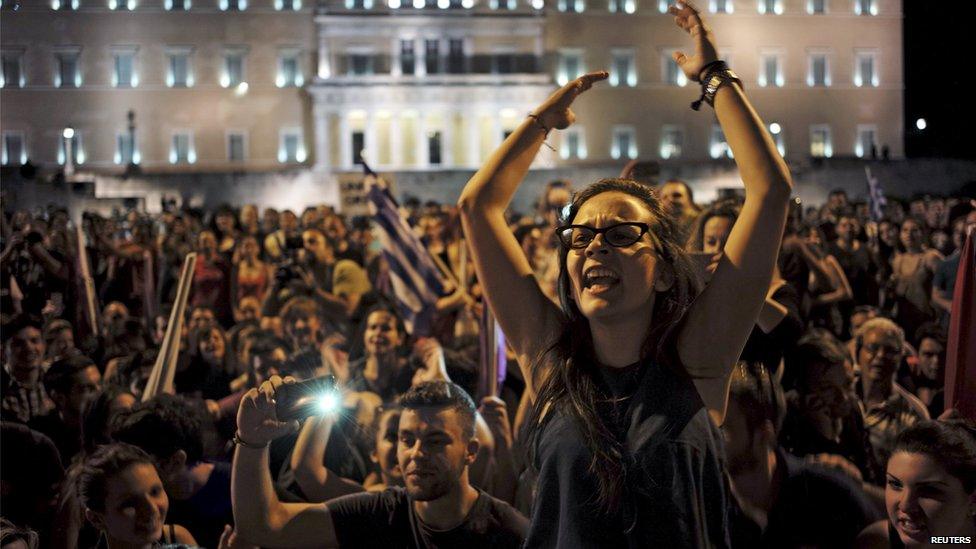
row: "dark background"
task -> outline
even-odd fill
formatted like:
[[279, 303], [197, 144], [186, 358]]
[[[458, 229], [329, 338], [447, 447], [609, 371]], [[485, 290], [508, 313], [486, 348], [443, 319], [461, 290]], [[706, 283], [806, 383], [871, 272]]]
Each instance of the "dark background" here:
[[[976, 159], [976, 88], [972, 87], [976, 79], [976, 4], [973, 0], [903, 0], [904, 25], [905, 139], [906, 156], [911, 158], [928, 157], [940, 157]], [[922, 132], [915, 127], [917, 118], [926, 118], [927, 128]]]

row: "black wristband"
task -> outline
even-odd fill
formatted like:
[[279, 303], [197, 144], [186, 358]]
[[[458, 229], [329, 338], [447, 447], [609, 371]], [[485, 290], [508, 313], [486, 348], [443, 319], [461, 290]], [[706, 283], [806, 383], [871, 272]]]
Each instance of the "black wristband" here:
[[242, 439], [238, 430], [234, 435], [233, 440], [233, 444], [253, 449], [264, 449], [268, 447], [270, 443], [267, 442], [263, 444], [250, 443]]
[[700, 70], [699, 74], [699, 78], [698, 82], [703, 84], [706, 80], [709, 74], [715, 71], [729, 68], [725, 61], [720, 59], [715, 61], [714, 61], [707, 64]]

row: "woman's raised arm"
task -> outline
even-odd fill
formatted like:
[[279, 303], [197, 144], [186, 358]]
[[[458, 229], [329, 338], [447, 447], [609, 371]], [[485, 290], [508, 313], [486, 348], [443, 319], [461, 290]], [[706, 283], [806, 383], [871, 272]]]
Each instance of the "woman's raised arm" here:
[[[745, 202], [724, 249], [724, 255], [709, 284], [690, 309], [678, 338], [678, 353], [690, 375], [697, 378], [724, 378], [729, 375], [756, 321], [772, 276], [786, 220], [792, 186], [790, 173], [762, 121], [745, 96], [740, 85], [732, 81], [720, 86], [714, 96], [714, 109], [732, 151], [745, 187]], [[703, 68], [718, 59], [713, 35], [693, 5], [683, 2], [670, 8], [677, 24], [692, 36], [696, 44], [696, 53], [691, 57], [677, 51], [673, 57], [690, 80], [698, 81]]]
[[580, 77], [556, 91], [504, 141], [465, 186], [458, 203], [463, 229], [473, 252], [473, 261], [486, 298], [503, 331], [519, 357], [528, 390], [532, 396], [546, 372], [530, 371], [538, 355], [558, 334], [560, 328], [559, 309], [541, 292], [528, 261], [505, 220], [504, 212], [525, 176], [550, 130], [567, 128], [576, 119], [569, 107], [579, 94], [588, 89], [596, 82], [607, 78], [607, 72], [595, 72]]

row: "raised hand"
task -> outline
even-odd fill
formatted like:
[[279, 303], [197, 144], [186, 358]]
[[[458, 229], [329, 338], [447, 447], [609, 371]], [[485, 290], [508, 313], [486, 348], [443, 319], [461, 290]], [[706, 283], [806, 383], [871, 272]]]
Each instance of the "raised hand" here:
[[507, 412], [507, 406], [503, 400], [494, 396], [487, 396], [482, 399], [479, 411], [491, 431], [497, 445], [506, 449], [511, 449], [513, 444], [513, 435]]
[[714, 37], [710, 28], [702, 21], [699, 9], [689, 2], [683, 1], [678, 4], [670, 6], [668, 12], [675, 16], [675, 23], [692, 36], [695, 42], [695, 55], [689, 56], [681, 51], [677, 51], [672, 54], [673, 58], [685, 74], [688, 79], [696, 82], [700, 81], [702, 69], [708, 64], [718, 60], [718, 55]]
[[256, 445], [261, 445], [269, 443], [274, 439], [297, 430], [299, 425], [297, 421], [282, 422], [277, 420], [276, 411], [275, 391], [283, 384], [296, 382], [294, 378], [288, 377], [283, 379], [278, 376], [273, 376], [268, 380], [261, 384], [260, 388], [249, 390], [242, 399], [237, 416], [237, 424], [239, 437], [247, 444]]
[[575, 120], [575, 115], [570, 107], [579, 95], [592, 87], [594, 83], [608, 78], [609, 73], [605, 71], [596, 71], [581, 76], [568, 83], [556, 91], [543, 103], [533, 113], [546, 128], [553, 129], [564, 129], [570, 126]]

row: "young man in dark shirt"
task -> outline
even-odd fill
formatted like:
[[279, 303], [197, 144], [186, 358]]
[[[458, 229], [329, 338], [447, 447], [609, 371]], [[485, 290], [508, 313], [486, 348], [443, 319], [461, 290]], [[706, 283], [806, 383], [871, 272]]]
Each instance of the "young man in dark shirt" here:
[[874, 508], [858, 483], [846, 476], [816, 464], [807, 463], [786, 453], [777, 443], [777, 434], [782, 424], [785, 411], [785, 399], [777, 381], [763, 365], [740, 362], [732, 374], [728, 412], [722, 428], [726, 438], [729, 476], [737, 505], [732, 520], [732, 546], [755, 548], [848, 547], [861, 530], [881, 516], [880, 509]]
[[277, 376], [246, 394], [238, 413], [237, 449], [234, 460], [233, 495], [235, 518], [241, 537], [266, 547], [314, 545], [322, 547], [391, 547], [424, 548], [462, 547], [466, 549], [520, 546], [528, 528], [528, 521], [510, 506], [471, 486], [467, 472], [477, 455], [479, 445], [475, 436], [475, 404], [462, 388], [450, 382], [434, 381], [420, 384], [401, 396], [400, 403], [404, 409], [399, 422], [397, 458], [404, 475], [405, 488], [389, 488], [383, 492], [354, 494], [319, 504], [282, 504], [275, 495], [268, 470], [268, 445], [272, 439], [297, 429], [297, 422], [278, 422], [275, 413], [275, 391], [284, 382]]

